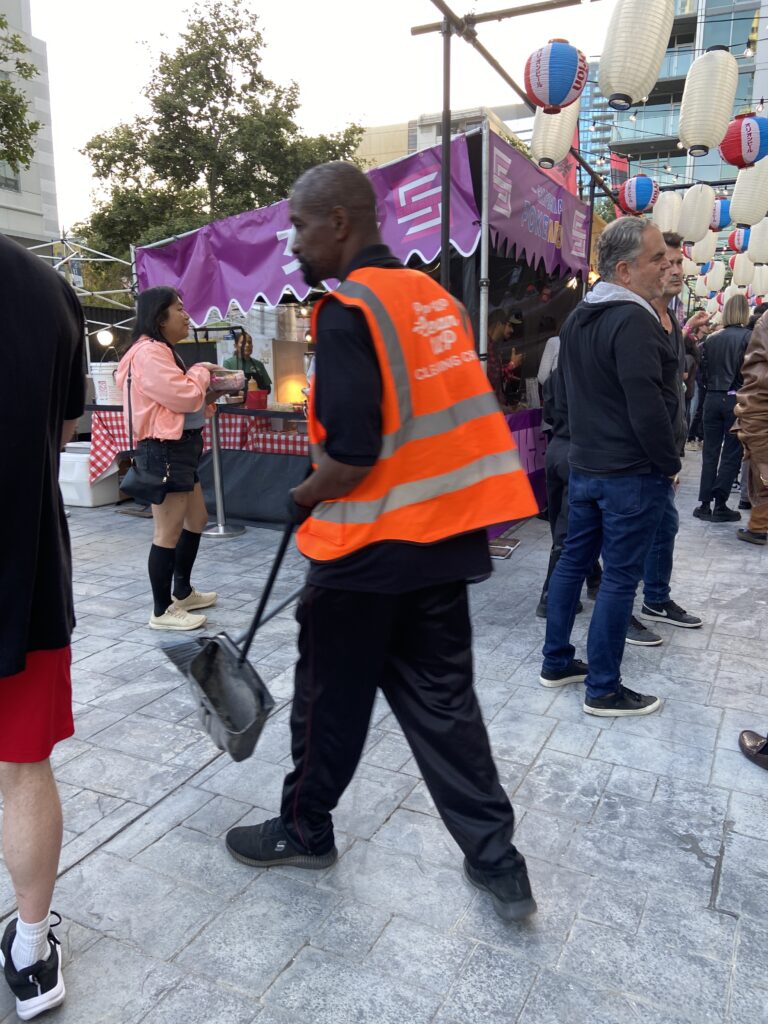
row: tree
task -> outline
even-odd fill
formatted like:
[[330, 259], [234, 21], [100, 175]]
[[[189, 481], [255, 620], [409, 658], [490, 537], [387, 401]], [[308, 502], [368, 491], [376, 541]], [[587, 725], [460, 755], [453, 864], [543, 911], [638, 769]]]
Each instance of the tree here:
[[606, 197], [602, 197], [595, 201], [594, 208], [595, 211], [607, 224], [616, 219], [616, 212], [614, 204]]
[[8, 69], [0, 72], [0, 160], [8, 163], [15, 174], [22, 167], [29, 167], [34, 154], [33, 140], [41, 127], [41, 122], [28, 118], [30, 103], [24, 93], [14, 84], [14, 80], [29, 81], [39, 73], [35, 64], [22, 59], [29, 51], [21, 36], [9, 30], [7, 17], [0, 13], [0, 67]]
[[151, 113], [91, 138], [84, 149], [99, 180], [109, 183], [109, 192], [87, 224], [79, 226], [79, 232], [102, 248], [122, 255], [130, 242], [144, 243], [197, 227], [209, 221], [284, 199], [296, 178], [307, 168], [325, 160], [350, 158], [363, 132], [353, 125], [333, 135], [303, 136], [294, 119], [300, 102], [297, 84], [279, 86], [260, 73], [264, 42], [257, 16], [248, 11], [243, 0], [206, 0], [194, 10], [176, 51], [162, 55], [145, 91]]

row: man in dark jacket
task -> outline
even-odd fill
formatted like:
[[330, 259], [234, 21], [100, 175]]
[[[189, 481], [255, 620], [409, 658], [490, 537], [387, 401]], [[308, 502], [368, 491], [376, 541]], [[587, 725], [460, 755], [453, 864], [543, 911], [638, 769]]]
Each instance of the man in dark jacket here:
[[[622, 217], [604, 231], [598, 243], [598, 267], [602, 280], [570, 316], [561, 332], [560, 368], [565, 386], [571, 439], [570, 460], [569, 528], [564, 550], [549, 584], [547, 629], [540, 682], [547, 687], [586, 680], [585, 713], [605, 717], [649, 714], [660, 706], [659, 698], [636, 693], [622, 685], [620, 672], [625, 638], [636, 590], [650, 546], [681, 465], [674, 427], [680, 400], [678, 359], [664, 357], [670, 346], [651, 302], [663, 296], [665, 275], [670, 266], [662, 233], [649, 222]], [[582, 582], [601, 549], [605, 566], [588, 636], [588, 666], [576, 659], [570, 637]]]

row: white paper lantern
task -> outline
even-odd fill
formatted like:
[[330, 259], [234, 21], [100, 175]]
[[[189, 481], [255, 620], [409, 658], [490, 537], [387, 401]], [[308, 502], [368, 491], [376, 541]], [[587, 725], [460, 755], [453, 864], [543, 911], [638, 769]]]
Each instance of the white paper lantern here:
[[653, 223], [663, 232], [677, 232], [682, 204], [682, 198], [678, 192], [668, 191], [662, 191], [653, 207], [652, 214]]
[[706, 276], [708, 292], [721, 290], [724, 284], [725, 278], [725, 264], [720, 260], [715, 260], [711, 269]]
[[723, 304], [727, 303], [731, 298], [737, 295], [745, 295], [746, 288], [740, 287], [732, 283], [723, 293]]
[[686, 278], [689, 277], [698, 275], [699, 269], [697, 264], [687, 257], [683, 257], [683, 273]]
[[705, 236], [694, 244], [692, 251], [692, 260], [699, 265], [706, 263], [713, 259], [716, 251], [717, 241], [717, 237], [714, 232], [708, 230]]
[[599, 65], [599, 88], [614, 109], [624, 110], [649, 95], [657, 81], [669, 41], [675, 14], [675, 0], [618, 0], [609, 24], [605, 44]]
[[702, 298], [705, 298], [709, 295], [710, 289], [707, 284], [706, 276], [702, 275], [698, 275], [695, 282], [694, 291], [695, 296]]
[[705, 307], [707, 313], [711, 316], [713, 316], [719, 312], [720, 307], [717, 296], [709, 299]]
[[764, 217], [763, 219], [753, 226], [751, 230], [749, 243], [747, 249], [747, 253], [754, 264], [768, 264], [768, 217]]
[[696, 184], [687, 189], [683, 198], [682, 207], [677, 230], [687, 242], [697, 243], [710, 232], [710, 223], [715, 196], [714, 191], [711, 186], [704, 184]]
[[713, 328], [717, 328], [721, 326], [723, 321], [723, 317], [722, 313], [719, 309], [714, 312], [711, 318], [711, 325]]
[[732, 116], [738, 82], [738, 67], [736, 59], [725, 46], [713, 46], [695, 60], [688, 70], [680, 109], [679, 126], [679, 140], [692, 156], [696, 157], [705, 155], [723, 140]]
[[731, 220], [739, 227], [750, 227], [757, 224], [765, 217], [768, 210], [768, 158], [764, 158], [750, 167], [739, 170], [731, 201]]
[[542, 108], [536, 108], [531, 145], [531, 155], [540, 167], [550, 169], [566, 157], [572, 144], [580, 110], [580, 98], [563, 108], [559, 113], [545, 114]]
[[754, 265], [752, 261], [746, 253], [740, 253], [735, 256], [734, 261], [732, 280], [732, 284], [741, 287], [745, 287], [751, 283], [754, 275]]
[[755, 268], [752, 284], [752, 288], [755, 294], [765, 296], [768, 292], [768, 264], [758, 264]]

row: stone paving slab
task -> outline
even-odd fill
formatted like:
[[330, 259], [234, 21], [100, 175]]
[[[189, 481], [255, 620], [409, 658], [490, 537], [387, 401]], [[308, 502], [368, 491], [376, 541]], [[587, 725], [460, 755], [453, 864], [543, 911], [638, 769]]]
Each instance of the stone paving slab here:
[[[670, 1024], [768, 1022], [768, 774], [743, 759], [736, 741], [741, 728], [768, 729], [768, 552], [738, 543], [734, 527], [693, 520], [700, 456], [688, 454], [678, 501], [681, 516], [673, 588], [675, 600], [706, 618], [701, 631], [658, 626], [663, 646], [626, 651], [625, 682], [665, 698], [660, 713], [632, 721], [585, 717], [580, 686], [546, 691], [538, 682], [544, 623], [533, 615], [550, 548], [548, 527], [536, 518], [519, 527], [520, 545], [486, 583], [470, 589], [478, 693], [504, 786], [516, 806], [516, 841], [527, 858], [540, 912], [529, 922], [504, 925], [493, 912], [489, 898], [468, 886], [461, 873], [461, 855], [444, 829], [401, 730], [383, 698], [377, 699], [360, 769], [335, 814], [340, 861], [327, 871], [254, 870], [229, 858], [221, 836], [232, 826], [274, 815], [290, 758], [288, 721], [297, 628], [289, 608], [258, 635], [251, 658], [280, 703], [252, 759], [236, 766], [201, 735], [187, 685], [158, 647], [165, 637], [146, 628], [151, 604], [145, 571], [152, 524], [104, 508], [71, 510], [78, 626], [72, 643], [76, 736], [55, 749], [54, 759], [64, 807], [65, 839], [55, 905], [62, 913], [68, 999], [49, 1019], [80, 1024], [421, 1024]], [[234, 541], [202, 543], [194, 581], [221, 594], [210, 616], [210, 630], [244, 627], [261, 592], [281, 531], [251, 528]], [[285, 597], [302, 581], [304, 560], [290, 551], [277, 590]], [[573, 632], [578, 653], [583, 655], [592, 606], [587, 600]], [[13, 912], [13, 893], [0, 868], [0, 920]], [[11, 994], [0, 984], [0, 1024], [16, 1021]]]

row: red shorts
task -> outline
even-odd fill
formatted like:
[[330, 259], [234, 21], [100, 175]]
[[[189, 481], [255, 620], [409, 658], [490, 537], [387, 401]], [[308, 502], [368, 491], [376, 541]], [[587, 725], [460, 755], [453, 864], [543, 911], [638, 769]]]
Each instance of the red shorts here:
[[46, 760], [56, 743], [73, 735], [74, 731], [70, 669], [71, 663], [71, 648], [68, 646], [53, 650], [27, 652], [25, 669], [16, 675], [0, 677], [0, 761], [19, 763], [31, 763]]

